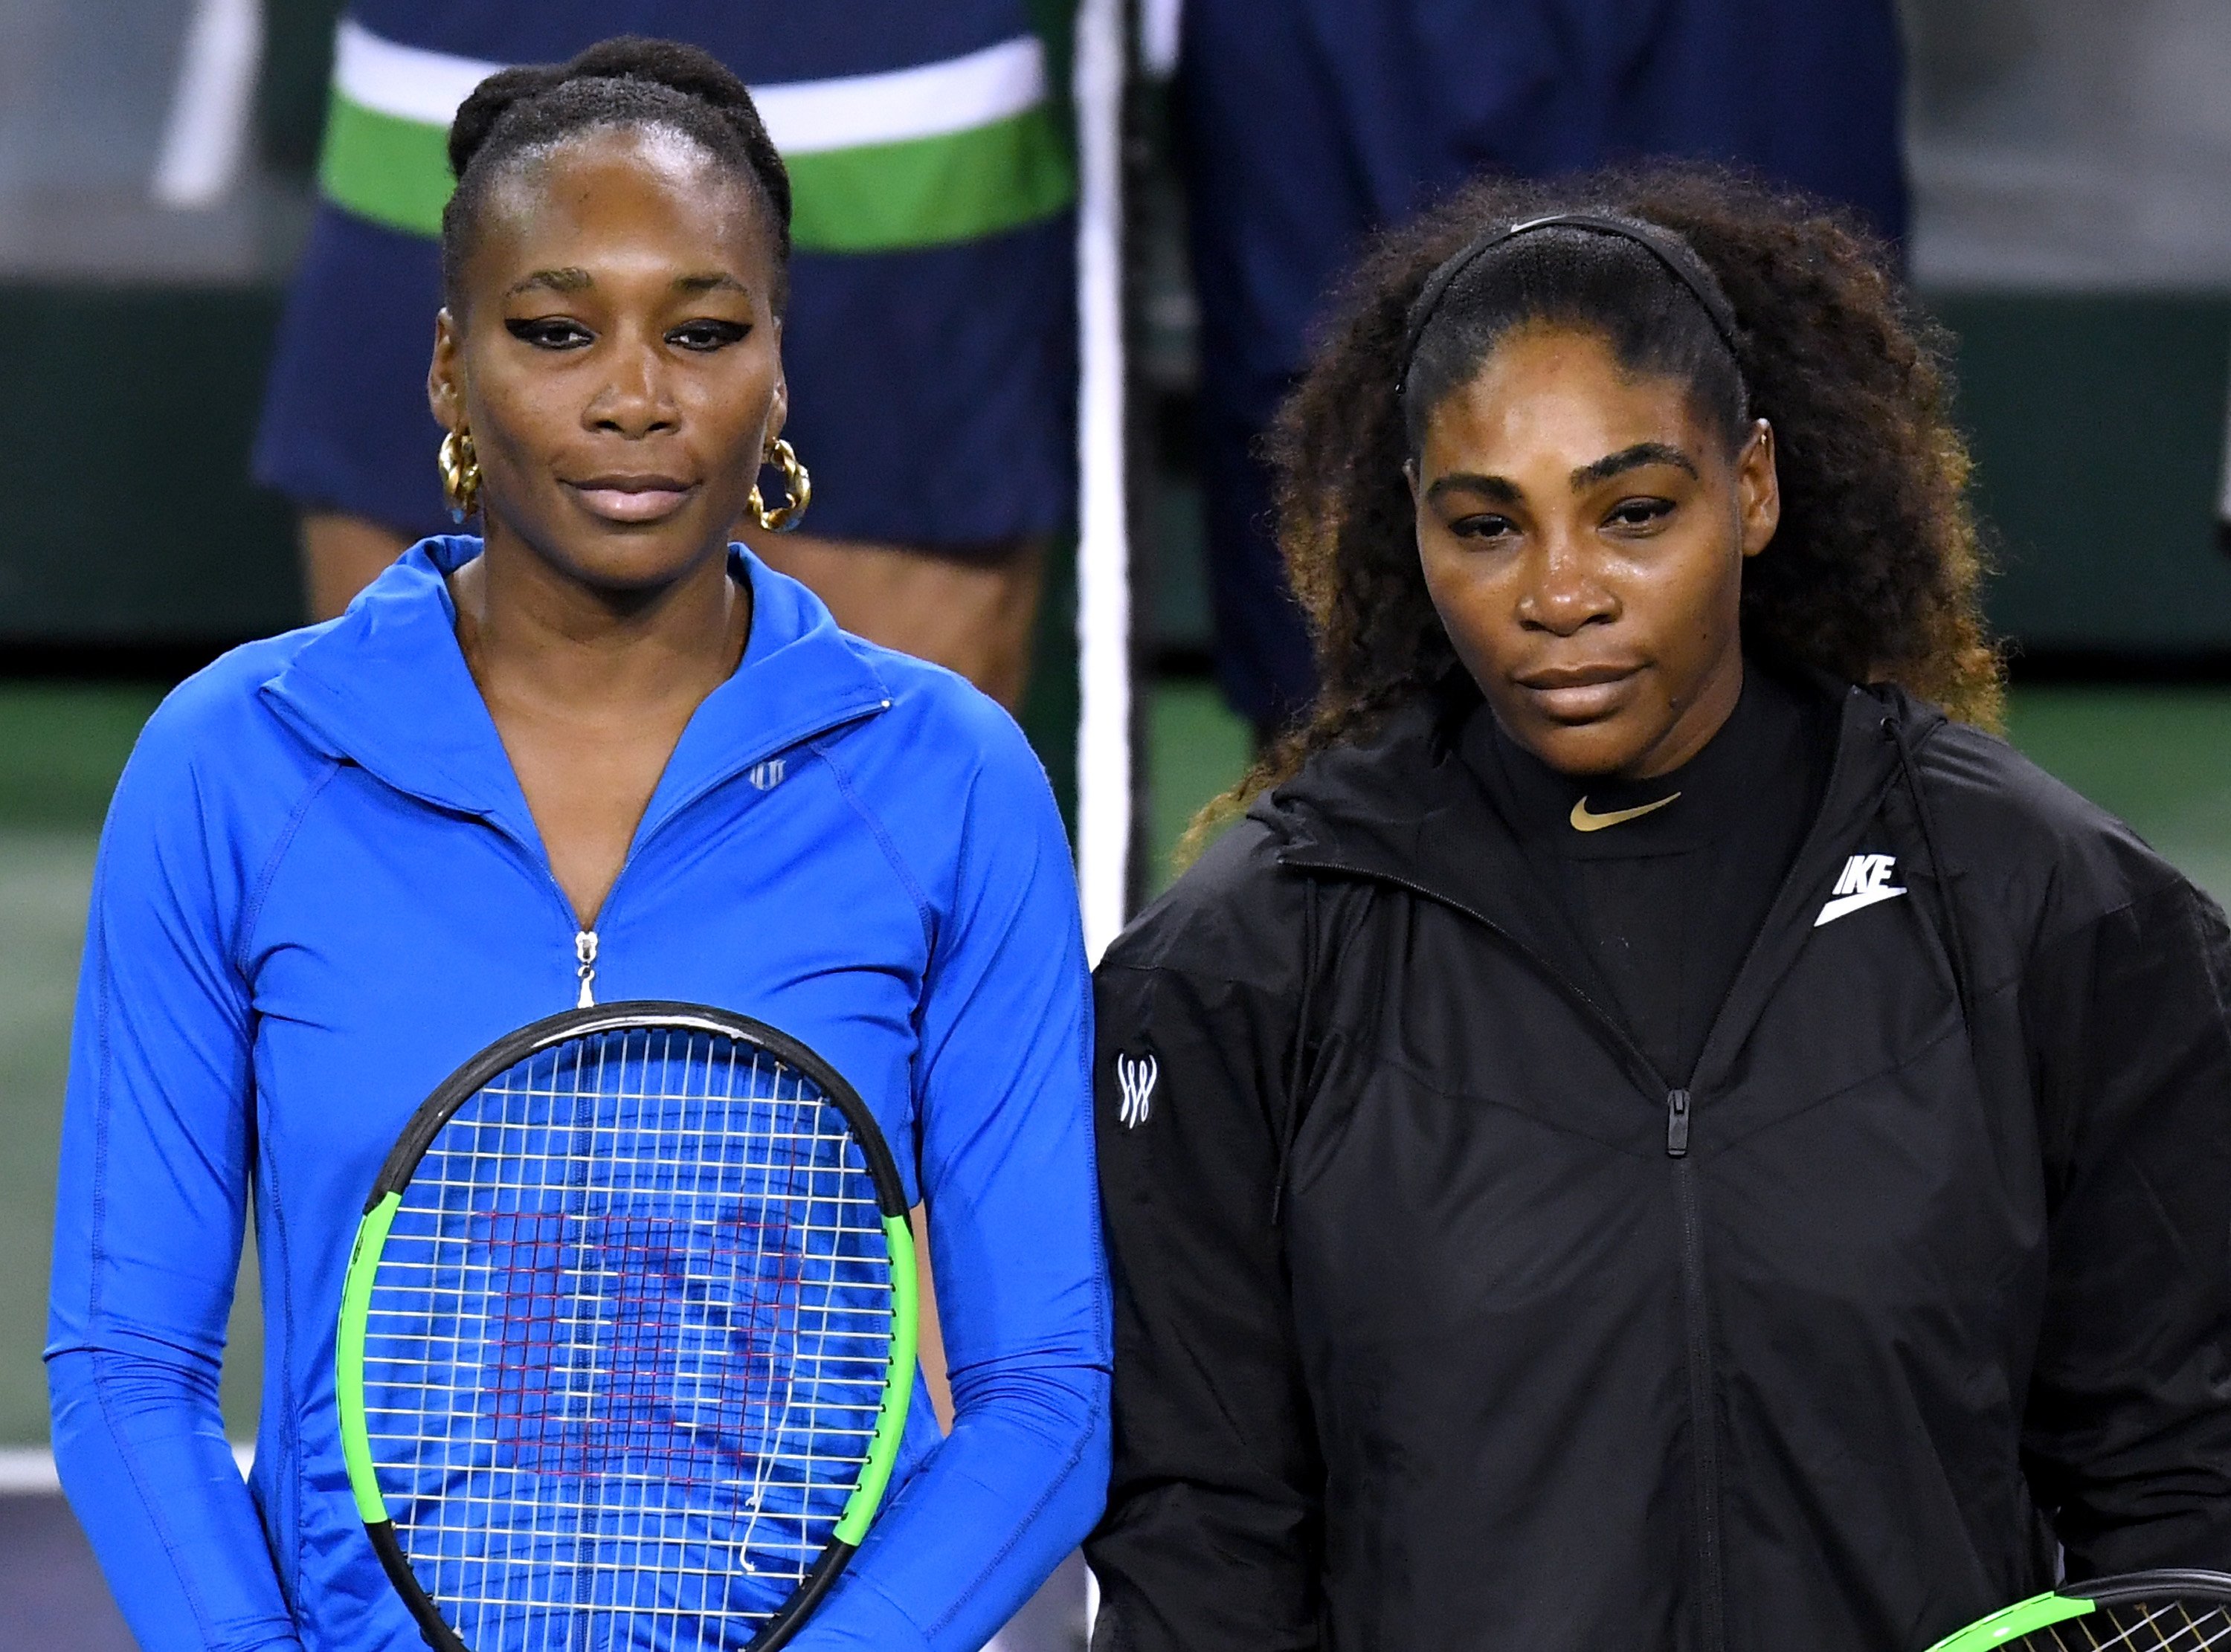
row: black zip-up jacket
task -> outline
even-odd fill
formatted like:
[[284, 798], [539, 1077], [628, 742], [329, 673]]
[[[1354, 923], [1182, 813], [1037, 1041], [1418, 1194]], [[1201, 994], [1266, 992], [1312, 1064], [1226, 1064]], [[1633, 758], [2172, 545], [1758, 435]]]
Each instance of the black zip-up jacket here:
[[1100, 1652], [1436, 1652], [1453, 1647], [1549, 1652], [1906, 1652], [2053, 1581], [2056, 1539], [2074, 1577], [2171, 1564], [2231, 1568], [2231, 947], [2221, 910], [2122, 827], [1990, 738], [1882, 688], [1846, 691], [1825, 800], [1685, 1087], [1656, 1075], [1615, 1023], [1554, 968], [1555, 913], [1435, 714], [1419, 708], [1368, 744], [1322, 754], [1236, 828], [1116, 945], [1099, 970], [1098, 1132], [1117, 1287], [1116, 1460], [1109, 1510], [1087, 1550], [1101, 1581]]

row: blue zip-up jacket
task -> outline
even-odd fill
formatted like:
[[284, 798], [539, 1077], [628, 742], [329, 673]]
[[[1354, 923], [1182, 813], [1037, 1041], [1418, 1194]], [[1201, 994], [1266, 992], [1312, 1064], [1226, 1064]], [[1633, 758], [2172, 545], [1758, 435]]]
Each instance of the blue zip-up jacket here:
[[[81, 983], [63, 1141], [49, 1347], [55, 1450], [68, 1495], [146, 1652], [416, 1652], [422, 1642], [370, 1548], [346, 1490], [332, 1384], [341, 1276], [366, 1190], [404, 1120], [447, 1073], [496, 1036], [577, 1001], [576, 924], [460, 650], [443, 577], [480, 549], [461, 537], [422, 543], [333, 623], [237, 649], [184, 685], [152, 718], [124, 775], [103, 837]], [[737, 550], [733, 571], [754, 593], [751, 639], [739, 669], [697, 708], [667, 765], [596, 925], [596, 997], [697, 1000], [759, 1016], [818, 1049], [866, 1098], [927, 1217], [957, 1421], [943, 1441], [919, 1382], [891, 1497], [859, 1555], [796, 1648], [975, 1652], [1093, 1523], [1107, 1485], [1109, 1333], [1087, 1100], [1090, 1002], [1066, 842], [1040, 767], [1012, 721], [955, 676], [842, 634], [813, 595]], [[244, 1485], [226, 1448], [216, 1395], [240, 1243], [254, 1210], [268, 1347], [254, 1473]]]

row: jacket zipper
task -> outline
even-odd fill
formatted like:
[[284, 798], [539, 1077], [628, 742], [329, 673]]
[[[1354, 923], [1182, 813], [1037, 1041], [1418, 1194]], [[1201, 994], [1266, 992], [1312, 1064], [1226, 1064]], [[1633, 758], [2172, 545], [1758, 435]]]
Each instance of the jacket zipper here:
[[[477, 811], [480, 818], [514, 847], [531, 865], [542, 874], [573, 932], [572, 957], [579, 989], [574, 1008], [587, 1009], [596, 1005], [594, 989], [600, 938], [595, 928], [580, 926], [571, 900], [559, 882], [546, 856], [489, 817], [486, 812]], [[773, 753], [770, 752], [753, 756], [752, 761], [699, 785], [669, 807], [649, 836], [653, 838], [709, 792]], [[885, 698], [871, 707], [861, 707], [847, 715], [783, 742], [775, 751], [785, 751], [890, 707], [892, 702]], [[607, 892], [598, 918], [609, 907], [640, 849], [649, 842], [649, 837], [632, 846]]]
[[[1638, 1071], [1648, 1074], [1665, 1095], [1667, 1152], [1672, 1171], [1679, 1238], [1679, 1271], [1691, 1428], [1703, 1652], [1724, 1652], [1726, 1629], [1719, 1492], [1716, 1380], [1706, 1293], [1700, 1201], [1689, 1153], [1693, 1100], [1690, 1088], [1667, 1086], [1620, 1023], [1548, 960], [1479, 911], [1426, 887], [1376, 868], [1298, 859], [1285, 865], [1366, 878], [1402, 888], [1471, 919], [1510, 946], [1592, 1016], [1613, 1038]], [[1738, 984], [1750, 971], [1768, 931], [1827, 825], [1827, 807], [1845, 772], [1852, 742], [1840, 732], [1822, 797], [1821, 813], [1811, 823], [1769, 909], [1768, 920], [1746, 951], [1735, 978]], [[1730, 1003], [1723, 1001], [1708, 1032], [1704, 1053], [1710, 1054]]]
[[1686, 1087], [1668, 1091], [1666, 1152], [1672, 1161], [1679, 1239], [1679, 1269], [1685, 1350], [1685, 1366], [1692, 1429], [1691, 1468], [1694, 1478], [1693, 1509], [1698, 1534], [1700, 1600], [1704, 1647], [1710, 1652], [1724, 1647], [1724, 1604], [1720, 1525], [1716, 1383], [1705, 1287], [1702, 1226], [1694, 1170], [1687, 1159], [1691, 1123], [1691, 1094]]
[[[1703, 1227], [1696, 1173], [1687, 1158], [1693, 1100], [1687, 1087], [1668, 1090], [1666, 1152], [1672, 1160], [1680, 1239], [1679, 1262], [1687, 1374], [1693, 1439], [1694, 1508], [1699, 1556], [1699, 1606], [1704, 1652], [1724, 1652], [1726, 1632], [1715, 1366], [1711, 1344], [1703, 1244]], [[1826, 800], [1834, 792], [1849, 758], [1850, 741], [1840, 737], [1823, 791], [1822, 810], [1807, 829], [1769, 909], [1769, 916], [1747, 948], [1734, 980], [1738, 984], [1749, 973], [1769, 927], [1826, 827]], [[1731, 983], [1728, 1001], [1723, 1001], [1707, 1032], [1704, 1053], [1709, 1054], [1734, 997]]]
[[1687, 1087], [1669, 1087], [1620, 1023], [1544, 957], [1476, 909], [1417, 883], [1380, 870], [1297, 861], [1288, 865], [1365, 877], [1400, 888], [1471, 918], [1533, 964], [1543, 977], [1583, 1009], [1613, 1039], [1638, 1072], [1646, 1074], [1665, 1095], [1667, 1118], [1666, 1148], [1673, 1178], [1678, 1239], [1678, 1274], [1685, 1335], [1685, 1361], [1691, 1429], [1691, 1451], [1703, 1652], [1725, 1652], [1725, 1633], [1714, 1365], [1705, 1294], [1701, 1216], [1692, 1168], [1688, 1158], [1693, 1096]]
[[596, 1002], [593, 991], [598, 939], [595, 930], [584, 928], [577, 932], [573, 944], [579, 985], [576, 1009], [592, 1008]]
[[1680, 1240], [1679, 1263], [1692, 1440], [1691, 1452], [1699, 1562], [1699, 1602], [1704, 1647], [1710, 1652], [1720, 1652], [1725, 1644], [1723, 1563], [1721, 1549], [1716, 1383], [1705, 1293], [1701, 1217], [1692, 1166], [1685, 1157], [1686, 1092], [1678, 1090], [1684, 1144], [1678, 1154], [1670, 1145]]

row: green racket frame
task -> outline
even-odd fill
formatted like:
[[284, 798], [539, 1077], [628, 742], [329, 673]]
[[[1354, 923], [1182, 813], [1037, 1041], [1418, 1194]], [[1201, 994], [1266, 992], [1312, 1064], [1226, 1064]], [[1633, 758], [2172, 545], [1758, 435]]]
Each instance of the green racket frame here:
[[907, 1421], [916, 1365], [919, 1307], [915, 1241], [902, 1181], [882, 1131], [855, 1089], [828, 1063], [797, 1039], [746, 1016], [689, 1003], [643, 1000], [566, 1011], [522, 1028], [490, 1045], [454, 1072], [414, 1113], [385, 1160], [365, 1204], [345, 1281], [336, 1343], [336, 1392], [345, 1465], [357, 1509], [384, 1569], [435, 1652], [472, 1652], [448, 1623], [414, 1574], [395, 1533], [372, 1459], [365, 1403], [364, 1351], [375, 1279], [390, 1229], [417, 1167], [444, 1124], [488, 1083], [534, 1054], [577, 1038], [637, 1029], [701, 1032], [759, 1047], [812, 1081], [850, 1126], [874, 1185], [889, 1251], [893, 1307], [893, 1334], [883, 1394], [865, 1462], [819, 1560], [752, 1642], [747, 1652], [775, 1652], [802, 1628], [864, 1539], [888, 1488]]
[[2231, 1605], [2231, 1575], [2194, 1570], [2163, 1570], [2120, 1575], [2041, 1594], [1999, 1610], [1935, 1644], [1929, 1652], [1985, 1652], [2020, 1641], [2022, 1637], [2120, 1603], [2144, 1600], [2184, 1600], [2215, 1606]]

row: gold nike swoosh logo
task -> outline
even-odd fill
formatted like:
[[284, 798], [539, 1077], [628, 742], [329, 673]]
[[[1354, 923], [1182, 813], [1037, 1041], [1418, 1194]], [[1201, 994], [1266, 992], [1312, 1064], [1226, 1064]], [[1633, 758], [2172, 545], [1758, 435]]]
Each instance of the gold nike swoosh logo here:
[[1663, 808], [1678, 799], [1682, 794], [1678, 791], [1664, 797], [1639, 806], [1602, 813], [1594, 813], [1588, 810], [1585, 796], [1576, 801], [1569, 816], [1570, 824], [1576, 831], [1594, 832], [1628, 822]]

